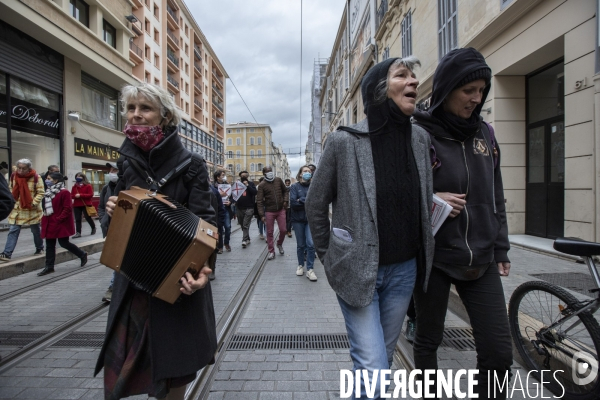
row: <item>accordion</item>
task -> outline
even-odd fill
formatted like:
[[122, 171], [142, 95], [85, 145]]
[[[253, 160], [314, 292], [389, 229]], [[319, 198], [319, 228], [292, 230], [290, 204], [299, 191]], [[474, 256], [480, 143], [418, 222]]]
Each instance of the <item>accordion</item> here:
[[146, 189], [133, 188], [120, 192], [100, 259], [101, 263], [122, 274], [138, 288], [173, 305], [179, 296], [181, 287], [180, 278], [189, 271], [195, 279], [216, 248], [218, 237], [217, 228], [204, 221], [177, 202], [163, 195], [154, 193]]

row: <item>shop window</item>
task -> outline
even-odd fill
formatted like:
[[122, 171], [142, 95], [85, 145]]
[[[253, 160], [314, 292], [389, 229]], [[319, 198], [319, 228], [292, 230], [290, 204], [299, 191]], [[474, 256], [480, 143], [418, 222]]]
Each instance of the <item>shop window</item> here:
[[77, 20], [87, 27], [89, 27], [89, 5], [85, 1], [81, 0], [70, 0], [70, 14]]
[[118, 123], [118, 91], [109, 86], [82, 72], [82, 119], [94, 123], [113, 129], [119, 130]]
[[103, 18], [103, 38], [105, 42], [111, 46], [111, 47], [116, 48], [116, 29], [105, 20]]

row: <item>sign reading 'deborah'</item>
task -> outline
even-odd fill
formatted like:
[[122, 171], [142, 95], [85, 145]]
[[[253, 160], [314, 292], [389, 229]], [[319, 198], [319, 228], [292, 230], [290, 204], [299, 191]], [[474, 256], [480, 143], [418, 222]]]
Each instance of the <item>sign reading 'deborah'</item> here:
[[[41, 133], [59, 136], [59, 112], [32, 103], [26, 102], [22, 100], [11, 98], [11, 128], [17, 130], [34, 134]], [[6, 103], [4, 97], [0, 101], [0, 126], [7, 127], [6, 114]]]
[[120, 155], [118, 151], [118, 148], [101, 143], [85, 140], [77, 138], [74, 138], [75, 150], [75, 155], [84, 157], [97, 159], [109, 161], [116, 161]]

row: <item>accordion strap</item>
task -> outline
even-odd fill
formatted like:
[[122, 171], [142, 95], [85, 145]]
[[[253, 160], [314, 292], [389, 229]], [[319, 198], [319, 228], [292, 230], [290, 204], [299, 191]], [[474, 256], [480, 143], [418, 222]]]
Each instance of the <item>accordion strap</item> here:
[[140, 174], [145, 175], [146, 182], [149, 186], [149, 189], [155, 192], [157, 191], [169, 182], [169, 180], [180, 175], [185, 169], [192, 161], [191, 157], [180, 164], [161, 179], [159, 180], [154, 179], [145, 169], [143, 169], [137, 161], [133, 159], [129, 159], [133, 166], [137, 169]]

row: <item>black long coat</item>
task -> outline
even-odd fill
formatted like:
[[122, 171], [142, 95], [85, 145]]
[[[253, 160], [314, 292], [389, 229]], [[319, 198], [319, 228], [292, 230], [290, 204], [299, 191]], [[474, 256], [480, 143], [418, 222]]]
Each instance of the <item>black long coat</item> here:
[[[152, 377], [154, 381], [194, 374], [212, 361], [217, 348], [216, 327], [211, 287], [209, 282], [203, 289], [196, 291], [192, 296], [182, 295], [174, 305], [153, 297], [150, 301], [150, 344], [153, 368]], [[139, 148], [126, 139], [119, 150], [123, 158], [135, 159], [143, 169], [160, 179], [191, 156], [190, 152], [183, 147], [177, 132], [173, 132], [151, 151], [147, 160]], [[182, 204], [187, 204], [188, 209], [204, 220], [216, 226], [215, 211], [211, 203], [211, 191], [209, 187], [208, 172], [204, 166], [193, 180], [185, 184], [183, 174], [167, 184], [162, 192]], [[109, 338], [119, 310], [128, 291], [135, 290], [121, 274], [116, 274], [107, 325], [106, 338]], [[149, 187], [144, 179], [131, 163], [125, 168], [119, 163], [119, 178], [115, 192], [128, 189], [132, 186]], [[103, 367], [107, 342], [105, 339], [95, 370], [95, 376]]]

